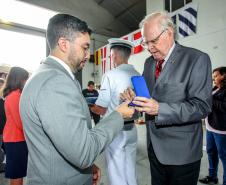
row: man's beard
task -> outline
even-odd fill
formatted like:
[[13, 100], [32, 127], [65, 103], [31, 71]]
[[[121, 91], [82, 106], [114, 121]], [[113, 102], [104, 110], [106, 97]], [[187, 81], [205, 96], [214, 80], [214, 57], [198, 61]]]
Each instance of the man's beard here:
[[81, 60], [80, 62], [76, 61], [78, 60], [75, 55], [71, 53], [68, 58], [69, 62], [70, 61], [73, 72], [74, 73], [76, 73], [82, 71], [82, 70], [84, 66], [81, 65], [83, 65]]
[[85, 66], [85, 65], [83, 61], [82, 61], [77, 65], [76, 69], [78, 73], [79, 72], [82, 71]]
[[79, 67], [77, 70], [77, 72], [81, 72], [83, 69], [83, 67]]

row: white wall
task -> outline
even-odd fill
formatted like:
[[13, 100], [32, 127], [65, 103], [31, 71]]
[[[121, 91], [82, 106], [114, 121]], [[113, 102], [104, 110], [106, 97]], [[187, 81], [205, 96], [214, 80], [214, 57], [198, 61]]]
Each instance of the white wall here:
[[226, 19], [225, 14], [226, 16], [226, 1], [224, 0], [195, 0], [197, 1], [193, 1], [198, 3], [198, 15], [197, 30], [197, 34], [184, 39], [178, 40], [181, 44], [199, 49], [209, 54], [210, 57], [212, 62], [212, 67], [213, 69], [220, 66], [226, 66], [225, 54], [226, 52]]
[[90, 50], [92, 55], [94, 51], [99, 48], [107, 44], [109, 42], [107, 41], [110, 37], [105, 36], [98, 34], [93, 33], [91, 36], [91, 43]]
[[144, 51], [138, 54], [131, 55], [130, 59], [129, 60], [129, 64], [132, 64], [139, 73], [142, 74], [144, 65], [145, 59], [149, 57], [151, 55], [147, 52], [149, 51]]
[[[226, 0], [193, 0], [194, 3], [198, 3], [198, 15], [197, 30], [197, 34], [188, 37], [183, 39], [178, 40], [180, 44], [191, 47], [196, 48], [209, 54], [212, 62], [212, 67], [213, 69], [220, 66], [226, 66], [225, 54], [226, 52]], [[146, 51], [136, 55], [132, 55], [130, 59], [129, 63], [133, 64], [139, 72], [143, 70], [143, 66], [145, 59], [150, 55]], [[148, 0], [146, 1], [147, 7], [147, 12], [152, 13], [155, 11], [162, 10], [164, 9], [164, 5], [163, 1]]]
[[146, 10], [147, 14], [154, 12], [158, 10], [164, 10], [164, 0], [146, 0]]
[[[82, 72], [82, 84], [83, 88], [86, 88], [88, 83], [88, 81], [93, 81], [98, 85], [100, 84], [102, 76], [101, 74], [102, 68], [101, 70], [101, 65], [95, 65], [95, 63], [90, 63], [88, 60], [87, 63], [86, 63], [84, 68]], [[98, 74], [94, 76], [93, 73], [94, 71], [98, 72]]]
[[[98, 84], [100, 84], [101, 78], [101, 65], [96, 66], [95, 63], [91, 63], [88, 61], [85, 66], [82, 73], [82, 84], [83, 88], [86, 88], [88, 83], [88, 81], [92, 80], [93, 81]], [[106, 41], [110, 38], [105, 36], [97, 34], [92, 34], [91, 37], [91, 41], [90, 50], [91, 54], [93, 54], [95, 50], [107, 44], [108, 42]], [[94, 76], [92, 75], [95, 71], [99, 71], [99, 74]]]

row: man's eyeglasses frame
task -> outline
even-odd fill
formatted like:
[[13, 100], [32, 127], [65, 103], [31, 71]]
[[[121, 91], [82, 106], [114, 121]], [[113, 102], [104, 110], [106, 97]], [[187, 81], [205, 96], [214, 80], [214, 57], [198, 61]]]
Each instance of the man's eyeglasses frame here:
[[144, 42], [143, 37], [142, 39], [140, 45], [141, 43], [141, 45], [144, 49], [148, 49], [149, 44], [151, 43], [152, 45], [156, 45], [158, 42], [162, 34], [166, 31], [168, 30], [166, 29], [164, 29], [156, 38], [149, 41]]

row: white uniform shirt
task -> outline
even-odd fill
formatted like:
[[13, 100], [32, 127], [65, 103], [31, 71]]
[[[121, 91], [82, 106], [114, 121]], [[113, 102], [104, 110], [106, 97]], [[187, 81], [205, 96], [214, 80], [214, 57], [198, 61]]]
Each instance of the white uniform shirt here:
[[113, 111], [114, 111], [117, 106], [123, 102], [120, 99], [120, 95], [123, 91], [129, 87], [133, 87], [131, 81], [131, 77], [134, 76], [140, 75], [134, 68], [132, 65], [128, 64], [121, 64], [121, 65], [108, 72], [103, 76], [101, 84], [101, 89], [100, 89], [98, 98], [95, 104], [103, 107], [107, 108], [107, 113], [103, 116], [106, 116]]

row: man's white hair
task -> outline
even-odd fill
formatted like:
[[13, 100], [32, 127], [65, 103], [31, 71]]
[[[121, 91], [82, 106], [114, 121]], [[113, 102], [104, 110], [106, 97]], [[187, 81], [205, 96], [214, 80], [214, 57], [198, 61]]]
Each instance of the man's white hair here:
[[156, 12], [145, 16], [145, 18], [140, 22], [139, 26], [141, 29], [144, 25], [146, 23], [155, 19], [159, 19], [159, 25], [163, 31], [164, 30], [165, 30], [170, 27], [174, 30], [175, 33], [175, 27], [173, 22], [168, 12], [164, 11], [158, 11], [160, 12]]

